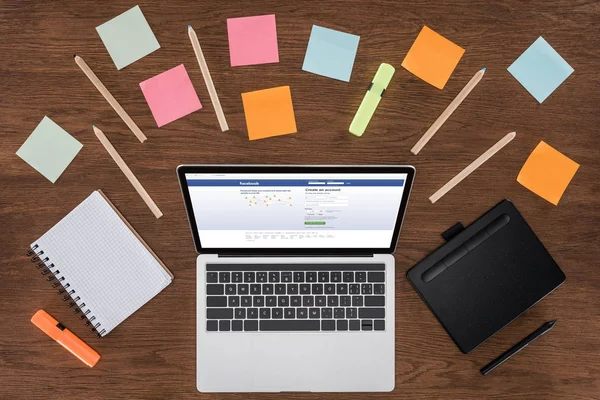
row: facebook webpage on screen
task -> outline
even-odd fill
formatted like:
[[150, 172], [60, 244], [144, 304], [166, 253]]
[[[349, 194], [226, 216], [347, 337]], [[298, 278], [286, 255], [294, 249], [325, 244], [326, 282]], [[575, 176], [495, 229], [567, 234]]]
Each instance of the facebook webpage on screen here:
[[389, 248], [405, 186], [406, 174], [185, 174], [201, 244], [205, 248]]

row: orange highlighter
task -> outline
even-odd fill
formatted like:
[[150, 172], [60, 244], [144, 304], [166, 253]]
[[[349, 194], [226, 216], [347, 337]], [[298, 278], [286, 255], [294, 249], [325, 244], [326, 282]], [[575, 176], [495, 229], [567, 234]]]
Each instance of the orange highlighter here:
[[34, 325], [35, 325], [83, 362], [90, 367], [92, 367], [97, 363], [100, 358], [100, 355], [57, 321], [44, 310], [39, 310], [34, 315], [31, 320]]

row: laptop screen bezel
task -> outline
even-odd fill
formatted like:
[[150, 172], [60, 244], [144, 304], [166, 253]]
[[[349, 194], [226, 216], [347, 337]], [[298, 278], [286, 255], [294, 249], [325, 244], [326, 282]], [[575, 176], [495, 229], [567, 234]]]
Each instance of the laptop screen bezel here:
[[[324, 166], [278, 165], [179, 165], [176, 170], [196, 251], [200, 254], [206, 254], [263, 256], [268, 255], [292, 255], [296, 256], [331, 255], [341, 256], [354, 255], [390, 254], [395, 251], [399, 234], [404, 218], [415, 174], [415, 167], [406, 165], [364, 166]], [[197, 227], [189, 190], [187, 183], [186, 174], [217, 173], [271, 174], [284, 173], [312, 174], [317, 173], [338, 173], [393, 174], [407, 174], [401, 201], [397, 215], [390, 247], [383, 248], [208, 248], [202, 247]]]

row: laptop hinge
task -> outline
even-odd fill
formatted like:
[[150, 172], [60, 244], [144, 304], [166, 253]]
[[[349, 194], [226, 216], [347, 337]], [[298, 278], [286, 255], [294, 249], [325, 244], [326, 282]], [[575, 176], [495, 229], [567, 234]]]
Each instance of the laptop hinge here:
[[258, 254], [255, 253], [251, 254], [217, 254], [217, 257], [222, 258], [246, 258], [251, 257], [251, 258], [288, 257], [292, 258], [305, 257], [317, 257], [321, 258], [334, 257], [350, 258], [355, 257], [365, 258], [366, 257], [374, 257], [374, 254], [350, 254], [328, 255], [317, 255], [309, 254], [303, 255], [295, 254], [297, 255], [283, 254]]

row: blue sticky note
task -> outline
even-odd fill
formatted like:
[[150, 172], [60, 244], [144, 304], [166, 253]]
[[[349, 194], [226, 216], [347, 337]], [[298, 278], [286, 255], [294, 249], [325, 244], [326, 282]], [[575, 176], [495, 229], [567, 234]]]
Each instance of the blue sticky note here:
[[313, 25], [302, 69], [305, 71], [331, 78], [349, 82], [360, 38], [359, 36]]
[[553, 92], [573, 73], [574, 69], [548, 44], [544, 38], [540, 37], [507, 69], [528, 92], [540, 103], [541, 103]]
[[49, 180], [54, 184], [56, 181], [82, 148], [82, 144], [73, 137], [48, 117], [46, 115], [25, 142], [19, 149], [16, 154]]

